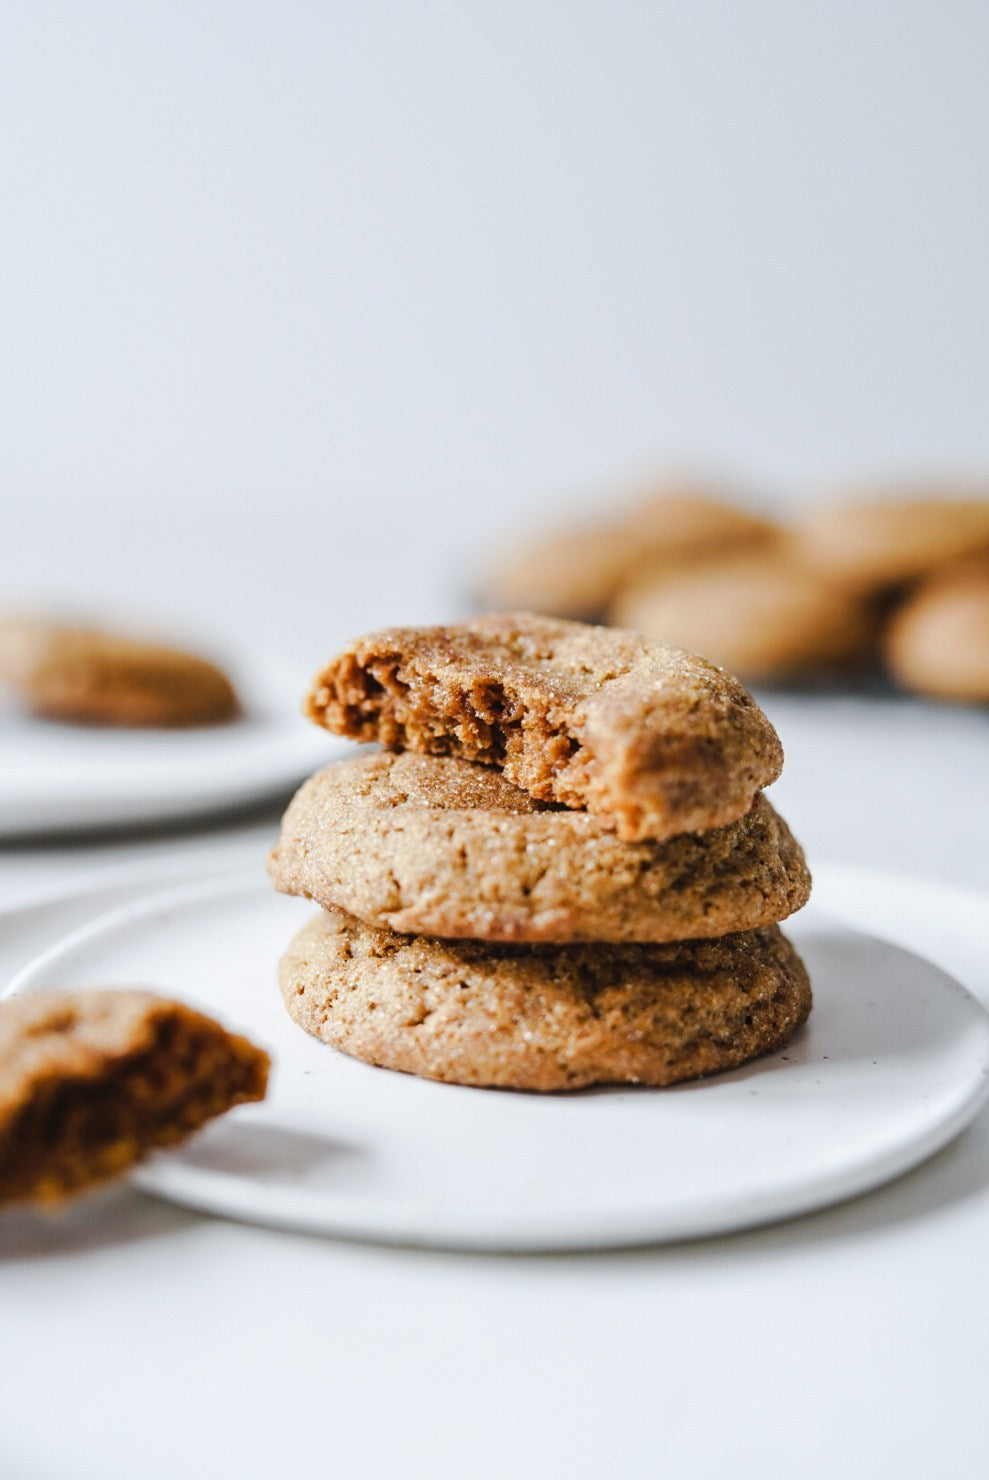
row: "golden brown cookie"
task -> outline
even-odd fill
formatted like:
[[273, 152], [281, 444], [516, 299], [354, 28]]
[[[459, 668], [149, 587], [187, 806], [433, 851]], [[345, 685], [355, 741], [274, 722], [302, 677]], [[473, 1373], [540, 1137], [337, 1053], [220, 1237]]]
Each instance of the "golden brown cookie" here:
[[48, 719], [91, 725], [177, 728], [217, 723], [233, 719], [241, 709], [231, 680], [213, 663], [187, 652], [94, 630], [17, 618], [0, 622], [0, 675], [15, 684], [32, 713]]
[[921, 586], [892, 617], [885, 635], [885, 659], [893, 675], [905, 687], [930, 696], [967, 702], [989, 702], [989, 556], [946, 571]]
[[376, 753], [326, 767], [304, 784], [285, 813], [279, 842], [269, 861], [269, 873], [278, 890], [342, 909], [366, 922], [403, 932], [501, 942], [664, 941], [717, 936], [778, 922], [803, 906], [810, 894], [810, 879], [801, 849], [767, 800], [760, 795], [742, 820], [705, 833], [681, 835], [665, 842], [624, 843], [596, 817], [539, 803], [495, 771], [452, 758]]
[[612, 824], [624, 840], [658, 839], [724, 825], [746, 814], [758, 792], [780, 773], [783, 752], [774, 729], [753, 700], [732, 677], [702, 659], [631, 633], [523, 614], [489, 616], [445, 627], [387, 629], [356, 640], [316, 676], [305, 709], [311, 719], [335, 733], [422, 753], [449, 754], [501, 768], [509, 779], [537, 798], [589, 811]]
[[758, 552], [746, 555], [717, 557], [678, 571], [645, 572], [617, 597], [610, 616], [617, 625], [700, 652], [748, 681], [795, 677], [862, 665], [874, 646], [875, 618], [867, 601], [778, 552]]
[[489, 603], [502, 609], [524, 609], [555, 616], [596, 619], [602, 616], [617, 591], [645, 562], [661, 562], [674, 566], [714, 550], [745, 548], [773, 541], [777, 528], [767, 520], [687, 487], [671, 486], [658, 491], [606, 522], [564, 527], [540, 537], [520, 538], [482, 578], [482, 592]]
[[144, 991], [95, 989], [66, 993], [33, 994], [0, 1001], [0, 1204], [25, 1201], [53, 1203], [128, 1171], [149, 1151], [181, 1142], [210, 1119], [241, 1103], [263, 1099], [270, 1060], [260, 1049], [196, 1011]]
[[811, 985], [798, 955], [776, 926], [710, 941], [662, 945], [505, 946], [407, 936], [368, 926], [339, 911], [326, 911], [309, 923], [293, 941], [280, 966], [280, 984], [289, 1013], [304, 1030], [353, 1056], [387, 1068], [460, 1084], [548, 1091], [619, 1082], [665, 1085], [730, 1068], [784, 1045], [811, 1010]]
[[836, 502], [813, 511], [793, 532], [798, 554], [828, 577], [865, 592], [890, 588], [919, 577], [974, 551], [989, 550], [989, 497], [961, 492], [960, 496], [939, 498], [923, 492], [904, 489], [900, 495]]

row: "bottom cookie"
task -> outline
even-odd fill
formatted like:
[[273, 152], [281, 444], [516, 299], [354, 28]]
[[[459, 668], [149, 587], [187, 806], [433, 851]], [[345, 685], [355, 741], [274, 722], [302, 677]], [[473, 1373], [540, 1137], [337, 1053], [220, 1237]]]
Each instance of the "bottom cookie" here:
[[775, 926], [711, 940], [659, 945], [510, 946], [403, 935], [364, 924], [339, 910], [325, 910], [298, 933], [280, 962], [280, 985], [289, 1014], [308, 1033], [365, 1062], [429, 1078], [467, 1085], [550, 1091], [621, 1082], [662, 1086], [732, 1068], [785, 1044], [810, 1013], [811, 991], [806, 969], [792, 946]]

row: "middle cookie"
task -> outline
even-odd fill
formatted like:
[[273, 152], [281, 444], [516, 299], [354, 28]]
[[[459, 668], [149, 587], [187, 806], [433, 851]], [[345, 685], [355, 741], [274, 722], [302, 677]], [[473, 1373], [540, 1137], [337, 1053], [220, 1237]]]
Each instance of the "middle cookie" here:
[[621, 842], [606, 824], [586, 813], [538, 802], [495, 770], [453, 758], [377, 752], [324, 768], [303, 785], [288, 808], [267, 868], [276, 888], [402, 933], [503, 942], [661, 942], [721, 936], [780, 922], [802, 906], [810, 895], [810, 878], [800, 845], [763, 795], [739, 821], [701, 833], [683, 834], [662, 842]]

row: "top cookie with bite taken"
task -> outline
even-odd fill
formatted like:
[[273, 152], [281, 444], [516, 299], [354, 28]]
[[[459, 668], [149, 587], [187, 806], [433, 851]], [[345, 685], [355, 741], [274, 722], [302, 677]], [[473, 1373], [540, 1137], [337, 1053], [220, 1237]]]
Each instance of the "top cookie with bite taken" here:
[[658, 839], [722, 826], [743, 816], [782, 769], [782, 748], [772, 724], [736, 679], [698, 656], [631, 632], [520, 613], [486, 616], [447, 626], [384, 629], [356, 640], [318, 672], [304, 706], [309, 717], [330, 731], [391, 749], [457, 757], [499, 767], [509, 780], [539, 799], [585, 810], [609, 821], [623, 840]]

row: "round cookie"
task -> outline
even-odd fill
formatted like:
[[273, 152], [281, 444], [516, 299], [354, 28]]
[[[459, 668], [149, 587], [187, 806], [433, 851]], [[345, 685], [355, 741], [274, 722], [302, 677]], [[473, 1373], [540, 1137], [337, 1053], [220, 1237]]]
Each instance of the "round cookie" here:
[[701, 653], [748, 681], [795, 677], [862, 664], [873, 646], [875, 621], [868, 605], [856, 595], [776, 552], [715, 558], [679, 571], [648, 572], [619, 595], [610, 614], [614, 623]]
[[384, 629], [355, 640], [316, 675], [305, 708], [308, 717], [332, 732], [399, 750], [459, 757], [493, 766], [535, 797], [602, 816], [623, 840], [659, 839], [720, 826], [747, 813], [757, 792], [774, 780], [783, 766], [782, 748], [773, 726], [741, 685], [722, 669], [669, 644], [647, 641], [639, 634], [519, 613], [486, 616], [447, 626]]
[[768, 542], [777, 531], [769, 521], [685, 487], [669, 486], [650, 495], [607, 522], [591, 525], [577, 524], [519, 540], [481, 580], [486, 600], [496, 608], [528, 610], [554, 616], [599, 619], [620, 587], [645, 560], [677, 564], [716, 549], [739, 548]]
[[225, 722], [239, 714], [240, 706], [232, 683], [217, 665], [187, 652], [96, 630], [17, 618], [0, 623], [0, 674], [12, 681], [35, 716], [86, 725], [177, 728]]
[[811, 985], [798, 955], [776, 926], [710, 941], [660, 946], [494, 946], [477, 942], [446, 942], [374, 929], [337, 910], [317, 916], [297, 936], [280, 962], [280, 985], [289, 1014], [308, 1033], [366, 1062], [428, 1078], [467, 1085], [550, 1091], [626, 1082], [660, 1086], [728, 1069], [785, 1044], [811, 1010]]
[[884, 657], [893, 676], [905, 687], [933, 697], [976, 703], [989, 703], [989, 557], [944, 572], [918, 589], [892, 617], [884, 639]]
[[795, 547], [802, 558], [832, 579], [862, 591], [880, 591], [914, 579], [975, 551], [989, 550], [989, 497], [972, 496], [968, 490], [959, 490], [958, 496], [938, 498], [920, 490], [904, 490], [902, 494], [870, 499], [862, 498], [820, 507], [804, 519], [794, 530]]
[[661, 842], [622, 843], [605, 823], [589, 814], [540, 804], [496, 771], [453, 758], [375, 753], [328, 766], [306, 782], [289, 805], [268, 868], [276, 888], [400, 932], [504, 942], [634, 941], [655, 942], [718, 936], [775, 923], [801, 907], [810, 895], [810, 878], [801, 849], [778, 814], [761, 793], [745, 817], [724, 827]]

